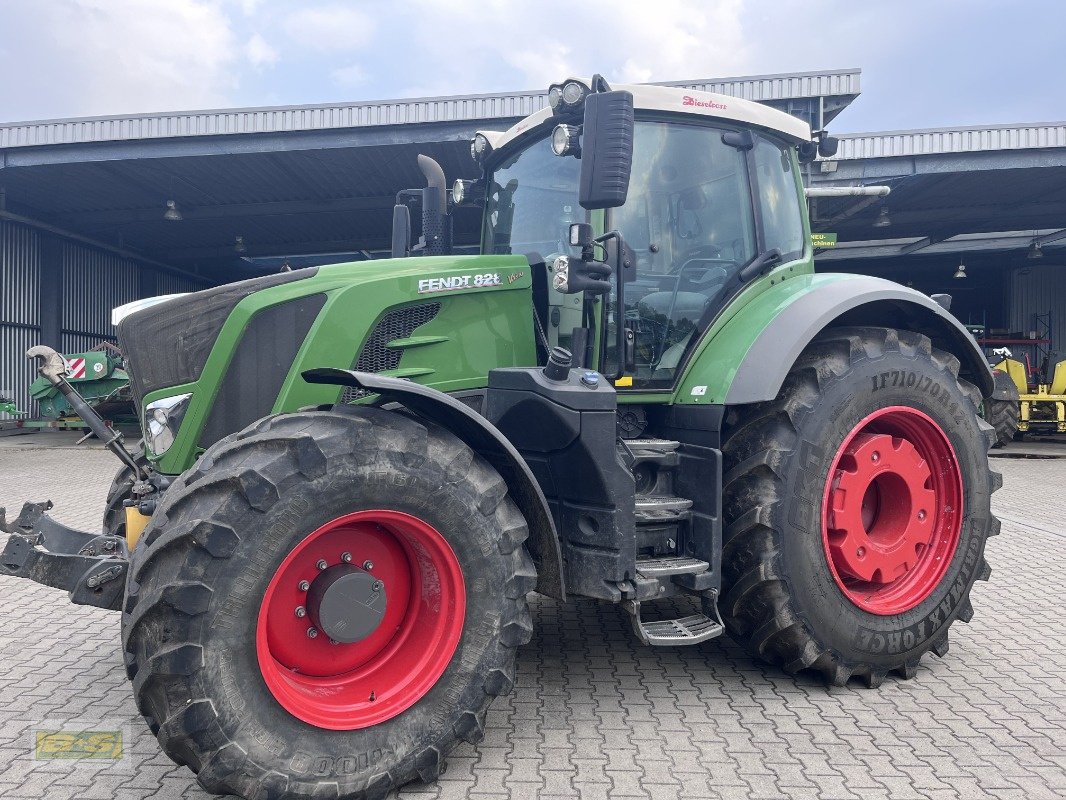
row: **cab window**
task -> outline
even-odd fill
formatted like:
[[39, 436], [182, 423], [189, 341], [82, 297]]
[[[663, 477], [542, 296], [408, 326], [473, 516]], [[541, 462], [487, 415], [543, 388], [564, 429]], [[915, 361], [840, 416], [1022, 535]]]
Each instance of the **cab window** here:
[[804, 251], [804, 234], [801, 209], [790, 150], [760, 136], [754, 147], [753, 157], [757, 186], [757, 199], [760, 209], [765, 250], [778, 249], [782, 255], [782, 262], [800, 258]]
[[[635, 125], [633, 170], [626, 205], [612, 211], [608, 226], [620, 231], [637, 256], [636, 279], [624, 286], [624, 314], [636, 334], [636, 367], [634, 389], [668, 388], [702, 318], [721, 303], [735, 274], [756, 255], [754, 215], [744, 152], [722, 142], [723, 128], [687, 123], [640, 121]], [[610, 373], [615, 360], [613, 333], [608, 330], [606, 372]], [[616, 313], [609, 311], [609, 328], [613, 328]]]

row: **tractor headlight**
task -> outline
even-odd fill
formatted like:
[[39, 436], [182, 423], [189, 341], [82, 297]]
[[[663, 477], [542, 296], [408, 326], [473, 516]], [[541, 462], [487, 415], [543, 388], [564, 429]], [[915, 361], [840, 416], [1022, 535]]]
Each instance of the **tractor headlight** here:
[[173, 444], [182, 420], [186, 412], [192, 395], [187, 393], [154, 401], [146, 406], [144, 414], [144, 431], [146, 447], [155, 455], [163, 455]]
[[452, 193], [452, 200], [457, 205], [461, 205], [466, 195], [466, 185], [468, 182], [458, 178], [453, 184]]
[[487, 137], [481, 133], [477, 133], [471, 142], [470, 150], [471, 156], [478, 164], [482, 164], [491, 149], [490, 143]]
[[568, 293], [569, 265], [570, 260], [568, 256], [562, 255], [555, 259], [552, 266], [552, 284], [554, 289], [563, 293]]
[[576, 156], [580, 156], [580, 128], [576, 126], [560, 124], [554, 128], [551, 139], [551, 144], [553, 152], [558, 156], [572, 155]]
[[570, 79], [562, 84], [554, 84], [549, 87], [548, 94], [548, 102], [554, 114], [572, 114], [582, 105], [590, 92], [590, 88], [582, 82], [575, 79]]

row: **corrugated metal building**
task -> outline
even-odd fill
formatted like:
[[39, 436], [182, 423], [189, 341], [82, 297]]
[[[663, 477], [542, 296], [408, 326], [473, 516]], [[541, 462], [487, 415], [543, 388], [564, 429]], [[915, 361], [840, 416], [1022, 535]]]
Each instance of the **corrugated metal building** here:
[[[501, 130], [546, 104], [546, 90], [497, 94], [272, 108], [236, 109], [0, 124], [0, 230], [3, 236], [0, 265], [0, 393], [12, 394], [25, 409], [32, 370], [22, 355], [30, 344], [41, 341], [73, 353], [112, 337], [110, 308], [138, 297], [181, 291], [247, 276], [288, 258], [307, 264], [373, 256], [387, 247], [395, 192], [423, 183], [414, 158], [423, 151], [440, 161], [450, 179], [473, 173], [467, 145], [477, 128]], [[844, 109], [859, 93], [859, 70], [834, 71], [678, 82], [673, 85], [719, 92], [767, 103], [820, 126]], [[456, 239], [461, 245], [477, 243], [478, 217], [464, 208], [456, 217]], [[182, 211], [178, 223], [163, 218], [168, 199]]]
[[11, 397], [23, 411], [32, 407], [28, 389], [35, 377], [34, 366], [23, 356], [27, 349], [37, 343], [51, 343], [63, 352], [81, 352], [106, 341], [115, 342], [114, 329], [110, 321], [110, 309], [140, 297], [156, 294], [193, 291], [204, 287], [205, 282], [161, 272], [145, 264], [18, 223], [0, 220], [0, 396]]
[[[423, 151], [441, 163], [448, 179], [473, 176], [467, 143], [477, 129], [502, 129], [546, 104], [546, 90], [472, 96], [171, 113], [0, 124], [0, 393], [12, 393], [23, 407], [32, 373], [22, 354], [38, 340], [71, 352], [112, 337], [109, 309], [130, 299], [211, 285], [273, 269], [286, 258], [300, 264], [373, 257], [387, 249], [395, 192], [424, 183], [414, 157]], [[1041, 290], [1064, 294], [1057, 270], [1042, 265], [1066, 263], [1066, 123], [1049, 123], [843, 135], [838, 156], [812, 164], [807, 177], [814, 186], [890, 185], [893, 193], [884, 201], [856, 198], [812, 202], [815, 229], [839, 234], [839, 247], [819, 255], [820, 268], [879, 273], [928, 291], [951, 291], [961, 318], [979, 318], [992, 327], [1024, 330], [1028, 317], [1046, 311]], [[860, 93], [859, 69], [683, 81], [668, 85], [708, 90], [766, 103], [821, 127], [840, 128], [834, 120]], [[455, 216], [456, 241], [469, 246], [477, 242], [478, 213], [463, 207]], [[1050, 307], [1055, 348], [1066, 350], [1065, 319], [1054, 303]], [[1034, 239], [1043, 247], [1041, 266], [1025, 258]], [[967, 261], [968, 282], [951, 279], [961, 259]], [[180, 222], [163, 218], [169, 200], [180, 210]], [[1047, 285], [1031, 277], [1049, 274]]]

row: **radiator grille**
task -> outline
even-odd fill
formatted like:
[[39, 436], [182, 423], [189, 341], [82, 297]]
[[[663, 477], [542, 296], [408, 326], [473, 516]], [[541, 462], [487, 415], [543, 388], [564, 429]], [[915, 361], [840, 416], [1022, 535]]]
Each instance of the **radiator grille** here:
[[[359, 354], [353, 369], [357, 371], [376, 373], [397, 368], [404, 352], [403, 348], [388, 348], [387, 344], [392, 341], [408, 337], [419, 327], [433, 320], [441, 309], [441, 303], [428, 303], [389, 311], [375, 326]], [[356, 387], [346, 387], [341, 396], [341, 402], [348, 403], [372, 393]]]

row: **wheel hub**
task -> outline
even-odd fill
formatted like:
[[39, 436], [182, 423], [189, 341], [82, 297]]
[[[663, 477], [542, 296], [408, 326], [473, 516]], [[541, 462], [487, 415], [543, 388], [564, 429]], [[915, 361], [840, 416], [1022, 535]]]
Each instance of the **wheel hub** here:
[[876, 615], [894, 615], [913, 608], [932, 594], [945, 574], [957, 547], [961, 533], [963, 491], [961, 472], [953, 447], [940, 426], [928, 415], [912, 407], [896, 406], [878, 410], [860, 421], [843, 441], [830, 467], [823, 502], [823, 541], [830, 570], [841, 591], [857, 606]]
[[928, 543], [932, 521], [929, 511], [935, 509], [936, 495], [926, 484], [930, 477], [930, 467], [911, 442], [888, 434], [859, 433], [846, 447], [835, 472], [830, 498], [830, 512], [833, 524], [830, 534], [830, 549], [837, 568], [853, 578], [881, 585], [888, 584], [912, 570]]
[[325, 569], [311, 582], [307, 595], [307, 611], [312, 624], [334, 642], [349, 644], [361, 641], [376, 631], [386, 613], [387, 597], [383, 582], [367, 571], [344, 563]]

